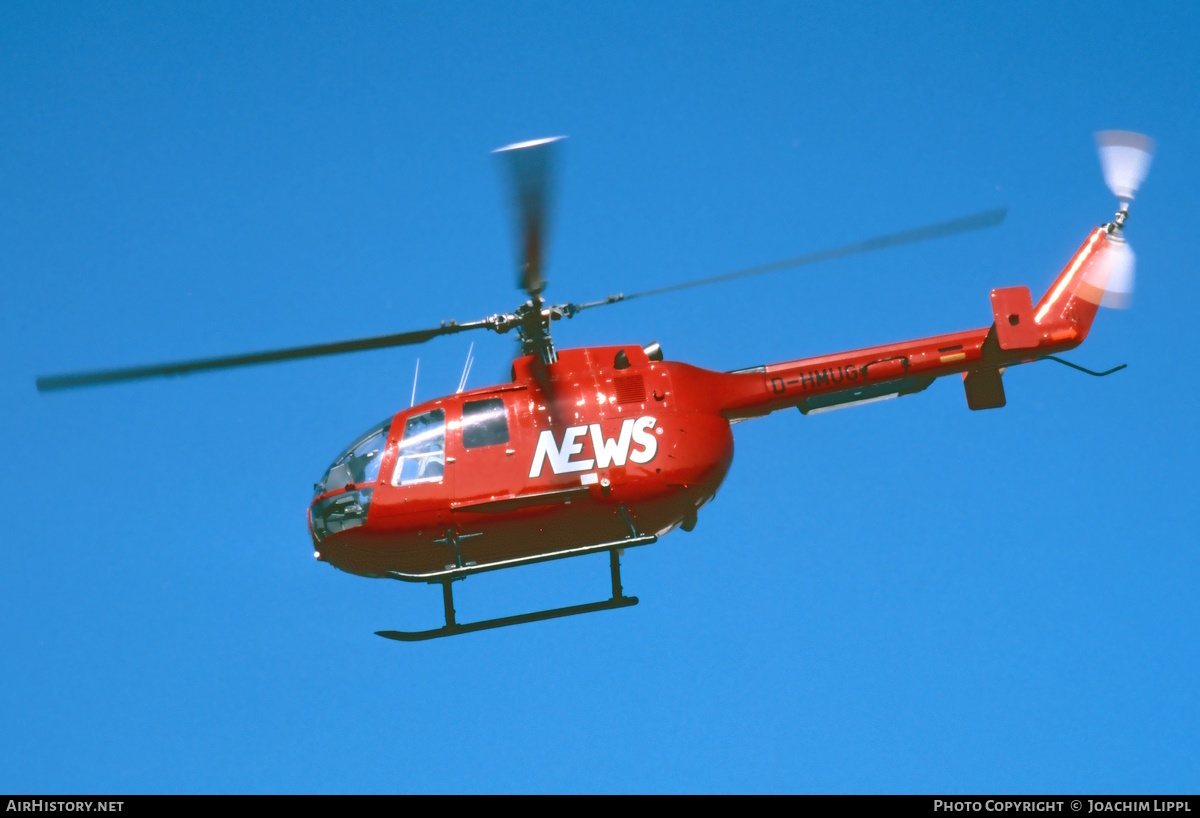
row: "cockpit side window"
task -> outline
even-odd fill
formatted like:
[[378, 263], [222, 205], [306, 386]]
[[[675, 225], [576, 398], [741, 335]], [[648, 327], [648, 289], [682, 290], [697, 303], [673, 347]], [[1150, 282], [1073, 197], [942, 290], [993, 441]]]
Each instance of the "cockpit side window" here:
[[439, 408], [411, 417], [407, 420], [398, 449], [398, 460], [393, 476], [393, 485], [400, 486], [426, 482], [441, 482], [444, 473], [445, 425], [445, 411]]
[[508, 443], [510, 439], [506, 412], [503, 400], [499, 398], [464, 402], [463, 411], [462, 442], [465, 449]]

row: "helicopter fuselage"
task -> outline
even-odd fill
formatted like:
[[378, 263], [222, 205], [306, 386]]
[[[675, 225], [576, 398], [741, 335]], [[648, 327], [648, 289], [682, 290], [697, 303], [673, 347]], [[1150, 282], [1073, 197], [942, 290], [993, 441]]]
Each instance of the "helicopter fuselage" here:
[[1084, 273], [1108, 239], [1104, 228], [1096, 228], [1036, 307], [1025, 287], [992, 290], [993, 324], [989, 327], [730, 372], [717, 372], [678, 362], [654, 360], [637, 344], [562, 350], [553, 364], [528, 355], [514, 361], [512, 382], [445, 397], [404, 410], [346, 451], [318, 485], [308, 519], [318, 558], [353, 574], [437, 582], [447, 571], [506, 564], [628, 538], [694, 526], [698, 509], [715, 496], [735, 454], [731, 423], [794, 407], [806, 415], [921, 392], [939, 377], [961, 373], [970, 409], [997, 408], [1006, 402], [1000, 376], [1006, 368], [1073, 348], [1084, 341], [1097, 309]]
[[[549, 366], [528, 355], [514, 362], [512, 383], [443, 397], [396, 414], [379, 457], [378, 474], [369, 486], [353, 482], [315, 496], [309, 523], [320, 558], [352, 573], [420, 580], [458, 565], [486, 565], [628, 536], [631, 526], [642, 533], [661, 534], [689, 520], [715, 493], [733, 461], [733, 439], [729, 421], [711, 406], [698, 405], [673, 383], [688, 366], [673, 362], [651, 361], [638, 345], [563, 350]], [[322, 533], [322, 512], [339, 498], [366, 490], [371, 492], [361, 520], [336, 532]], [[620, 352], [628, 363], [620, 370], [613, 365]], [[424, 437], [414, 448], [404, 442]]]

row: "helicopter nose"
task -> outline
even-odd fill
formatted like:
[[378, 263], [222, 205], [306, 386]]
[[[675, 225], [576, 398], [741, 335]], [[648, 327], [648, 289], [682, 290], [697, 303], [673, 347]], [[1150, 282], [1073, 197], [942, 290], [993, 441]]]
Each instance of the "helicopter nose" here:
[[330, 536], [362, 525], [366, 522], [373, 492], [372, 487], [362, 489], [351, 489], [314, 502], [309, 509], [309, 529], [318, 552], [323, 541]]

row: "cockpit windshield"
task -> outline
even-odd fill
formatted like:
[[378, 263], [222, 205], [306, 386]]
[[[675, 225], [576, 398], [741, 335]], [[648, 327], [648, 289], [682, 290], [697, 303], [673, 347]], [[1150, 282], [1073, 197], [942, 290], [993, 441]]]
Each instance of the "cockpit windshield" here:
[[378, 479], [379, 471], [392, 419], [390, 417], [363, 434], [335, 460], [319, 481], [314, 486], [314, 497], [343, 487], [352, 483], [356, 486], [373, 483]]

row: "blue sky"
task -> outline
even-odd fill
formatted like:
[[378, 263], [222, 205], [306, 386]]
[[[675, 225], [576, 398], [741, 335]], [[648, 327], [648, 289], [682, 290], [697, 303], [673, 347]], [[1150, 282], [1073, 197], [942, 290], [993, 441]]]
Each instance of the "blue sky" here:
[[[1200, 757], [1196, 384], [1190, 373], [1198, 290], [1193, 261], [1200, 143], [1200, 11], [1188, 4], [640, 4], [148, 4], [6, 3], [0, 11], [0, 328], [0, 455], [9, 472], [0, 603], [0, 792], [1195, 792]], [[42, 396], [35, 375], [320, 342], [474, 319], [517, 306], [509, 214], [492, 148], [522, 139], [566, 133], [548, 271], [550, 299], [579, 301], [681, 281], [1008, 204], [1010, 217], [995, 230], [589, 313], [555, 327], [558, 346], [660, 341], [668, 357], [722, 370], [986, 325], [991, 287], [1026, 284], [1039, 295], [1115, 203], [1102, 182], [1091, 133], [1111, 127], [1148, 132], [1160, 147], [1126, 232], [1140, 261], [1134, 310], [1102, 313], [1075, 362], [1130, 368], [1100, 381], [1045, 362], [1008, 372], [1006, 409], [968, 412], [960, 383], [946, 379], [916, 397], [811, 418], [788, 412], [736, 426], [737, 456], [725, 486], [695, 528], [625, 556], [624, 587], [642, 603], [630, 609], [408, 646], [372, 634], [440, 624], [440, 590], [347, 576], [313, 560], [304, 522], [312, 482], [356, 433], [407, 404], [419, 355], [418, 400], [454, 391], [470, 342], [463, 335], [408, 349]], [[607, 561], [594, 557], [473, 578], [455, 588], [463, 620], [605, 598]], [[506, 376], [512, 341], [479, 336], [472, 386]]]

